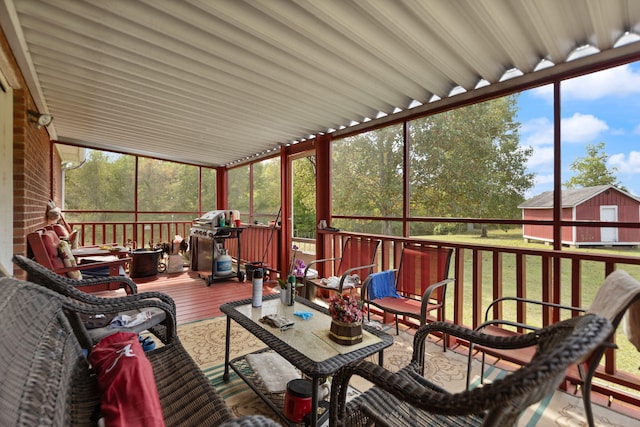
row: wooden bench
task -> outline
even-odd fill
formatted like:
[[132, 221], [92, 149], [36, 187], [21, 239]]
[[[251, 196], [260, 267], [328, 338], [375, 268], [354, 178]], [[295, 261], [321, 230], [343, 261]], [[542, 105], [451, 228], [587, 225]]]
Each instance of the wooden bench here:
[[[5, 277], [0, 279], [0, 357], [0, 425], [14, 425], [95, 426], [97, 421], [94, 412], [100, 401], [96, 380], [83, 352], [81, 327], [77, 323], [77, 312], [94, 313], [102, 311], [100, 307], [92, 307], [87, 304], [80, 305], [39, 285]], [[260, 425], [277, 426], [275, 422], [265, 417], [255, 416], [236, 419], [221, 397], [181, 344], [175, 334], [167, 344], [146, 354], [151, 363], [166, 426]]]

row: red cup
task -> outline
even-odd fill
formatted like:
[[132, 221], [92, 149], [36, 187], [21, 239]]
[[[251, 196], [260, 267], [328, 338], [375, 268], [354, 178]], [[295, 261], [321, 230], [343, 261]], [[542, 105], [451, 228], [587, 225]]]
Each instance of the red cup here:
[[240, 227], [241, 223], [241, 220], [240, 219], [236, 219], [235, 221], [235, 225], [236, 227]]

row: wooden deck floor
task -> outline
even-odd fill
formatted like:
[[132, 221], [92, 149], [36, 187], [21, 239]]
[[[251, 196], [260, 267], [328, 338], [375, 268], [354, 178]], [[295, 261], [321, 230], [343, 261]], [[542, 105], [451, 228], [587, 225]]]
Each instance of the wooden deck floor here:
[[[207, 286], [205, 280], [199, 277], [199, 273], [206, 276], [207, 272], [198, 273], [186, 269], [183, 273], [166, 274], [162, 273], [154, 277], [133, 279], [138, 285], [139, 292], [154, 291], [165, 293], [172, 297], [176, 303], [177, 311], [177, 323], [180, 324], [223, 315], [219, 308], [224, 303], [242, 299], [251, 298], [252, 286], [250, 281], [240, 282], [236, 279], [215, 282]], [[264, 284], [264, 293], [277, 292], [276, 282]]]

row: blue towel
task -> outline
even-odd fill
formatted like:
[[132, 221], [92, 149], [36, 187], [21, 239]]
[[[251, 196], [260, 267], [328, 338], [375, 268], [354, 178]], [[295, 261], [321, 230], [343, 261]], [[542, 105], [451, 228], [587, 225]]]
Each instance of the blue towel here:
[[309, 318], [313, 315], [311, 312], [303, 311], [295, 311], [293, 314], [296, 316], [300, 317], [304, 320], [310, 319]]
[[369, 298], [372, 300], [387, 297], [401, 298], [401, 295], [398, 294], [395, 287], [395, 270], [388, 270], [382, 272], [374, 273], [368, 276], [370, 280], [369, 291]]

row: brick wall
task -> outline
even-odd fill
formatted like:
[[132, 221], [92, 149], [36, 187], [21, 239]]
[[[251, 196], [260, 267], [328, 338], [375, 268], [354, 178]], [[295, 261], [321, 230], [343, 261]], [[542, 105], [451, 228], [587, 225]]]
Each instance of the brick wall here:
[[[61, 179], [60, 159], [56, 152], [52, 154], [53, 147], [46, 128], [36, 129], [28, 120], [28, 110], [38, 111], [4, 35], [0, 30], [0, 46], [7, 61], [3, 63], [3, 75], [14, 74], [18, 80], [13, 89], [14, 101], [13, 132], [14, 136], [13, 157], [14, 220], [13, 229], [14, 236], [13, 245], [13, 253], [26, 254], [26, 234], [46, 224], [46, 204], [51, 198], [59, 204], [61, 191]], [[15, 268], [14, 275], [19, 278], [25, 278], [24, 272]]]

